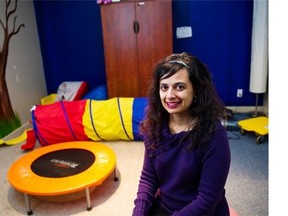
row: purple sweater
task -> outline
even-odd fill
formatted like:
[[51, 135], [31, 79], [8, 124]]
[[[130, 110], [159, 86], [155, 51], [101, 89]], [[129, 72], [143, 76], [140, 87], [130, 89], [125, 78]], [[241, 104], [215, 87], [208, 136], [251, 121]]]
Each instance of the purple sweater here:
[[225, 195], [225, 190], [224, 188], [228, 174], [230, 165], [230, 151], [228, 137], [225, 129], [219, 122], [212, 137], [210, 144], [204, 149], [199, 149], [191, 151], [186, 151], [188, 143], [187, 139], [179, 145], [179, 140], [188, 132], [181, 132], [177, 134], [171, 134], [168, 127], [163, 129], [162, 132], [165, 138], [162, 140], [163, 150], [156, 152], [155, 157], [149, 157], [150, 153], [146, 148], [145, 152], [143, 168], [139, 183], [137, 197], [134, 202], [135, 206], [133, 212], [133, 216], [146, 216], [159, 187], [161, 192], [160, 199], [161, 206], [174, 216], [194, 216], [215, 215], [222, 216], [229, 215], [229, 210]]

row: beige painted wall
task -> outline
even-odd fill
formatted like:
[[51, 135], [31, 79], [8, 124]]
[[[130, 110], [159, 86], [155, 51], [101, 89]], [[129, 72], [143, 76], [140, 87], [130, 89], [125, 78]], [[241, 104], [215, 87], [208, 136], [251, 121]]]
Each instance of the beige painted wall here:
[[[17, 18], [17, 26], [23, 23], [25, 24], [25, 28], [21, 28], [20, 32], [11, 38], [9, 48], [9, 53], [6, 71], [6, 80], [13, 109], [20, 115], [22, 125], [28, 122], [31, 116], [30, 111], [31, 107], [35, 104], [39, 104], [41, 98], [47, 95], [44, 73], [37, 29], [33, 1], [19, 1], [18, 3], [18, 7], [16, 12]], [[5, 1], [0, 0], [0, 17], [2, 21], [4, 20], [5, 8]], [[2, 27], [0, 27], [0, 46], [2, 46], [4, 36]], [[12, 22], [10, 22], [10, 28], [12, 28]]]

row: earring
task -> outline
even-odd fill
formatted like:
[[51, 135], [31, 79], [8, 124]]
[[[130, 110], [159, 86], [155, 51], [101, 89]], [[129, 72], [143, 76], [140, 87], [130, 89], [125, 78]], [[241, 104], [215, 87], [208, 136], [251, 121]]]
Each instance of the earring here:
[[193, 102], [196, 103], [197, 101], [197, 97], [195, 95], [193, 98]]

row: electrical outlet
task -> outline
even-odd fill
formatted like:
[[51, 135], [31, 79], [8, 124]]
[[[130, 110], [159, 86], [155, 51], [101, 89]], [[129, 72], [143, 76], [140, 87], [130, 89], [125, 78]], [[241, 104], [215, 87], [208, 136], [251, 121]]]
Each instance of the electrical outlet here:
[[18, 84], [19, 81], [19, 77], [17, 73], [16, 75], [16, 81]]
[[242, 98], [243, 96], [243, 89], [237, 89], [237, 96], [238, 98]]

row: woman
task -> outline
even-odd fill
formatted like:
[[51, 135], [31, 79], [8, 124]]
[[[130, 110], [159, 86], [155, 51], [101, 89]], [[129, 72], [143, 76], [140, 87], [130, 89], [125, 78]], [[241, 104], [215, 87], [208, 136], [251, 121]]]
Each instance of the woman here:
[[216, 215], [221, 216], [229, 215], [229, 208], [225, 196], [225, 185], [230, 165], [230, 151], [228, 139], [225, 128], [221, 124], [221, 120], [225, 119], [225, 108], [218, 97], [207, 68], [195, 57], [186, 53], [170, 55], [159, 62], [155, 69], [152, 82], [148, 94], [148, 101], [145, 120], [139, 125], [144, 137], [145, 151], [143, 169], [141, 174], [137, 196], [134, 202], [133, 216], [157, 215], [190, 216]]

